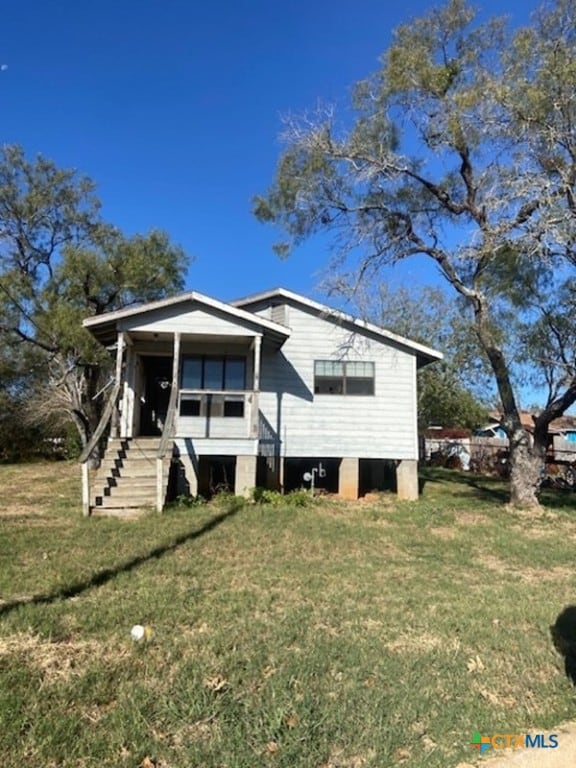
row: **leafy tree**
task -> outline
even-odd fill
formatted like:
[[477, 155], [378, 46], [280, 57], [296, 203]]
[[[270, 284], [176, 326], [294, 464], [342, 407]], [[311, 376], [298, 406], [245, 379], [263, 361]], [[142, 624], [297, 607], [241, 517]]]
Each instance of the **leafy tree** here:
[[440, 350], [444, 355], [443, 361], [424, 368], [418, 372], [418, 407], [419, 427], [422, 431], [432, 425], [447, 427], [476, 429], [487, 421], [488, 408], [484, 405], [493, 395], [486, 365], [479, 356], [478, 344], [462, 314], [462, 307], [440, 288], [427, 286], [409, 291], [404, 286], [392, 291], [387, 284], [364, 286], [357, 289], [350, 295], [345, 281], [332, 281], [332, 288], [345, 295], [355, 306], [355, 313], [398, 334]]
[[127, 237], [101, 219], [93, 182], [73, 171], [56, 168], [54, 163], [41, 157], [28, 162], [21, 147], [5, 146], [0, 153], [0, 358], [14, 375], [8, 396], [20, 404], [26, 403], [29, 420], [46, 424], [63, 417], [75, 423], [82, 445], [86, 445], [99, 419], [106, 385], [111, 373], [109, 356], [81, 326], [82, 318], [159, 298], [182, 288], [187, 259], [180, 248], [172, 244], [166, 234], [158, 231]]
[[[514, 370], [526, 345], [509, 340], [510, 322], [520, 320], [527, 331], [553, 303], [559, 287], [575, 264], [576, 178], [576, 25], [576, 0], [561, 0], [540, 11], [529, 28], [508, 32], [503, 19], [477, 25], [474, 11], [462, 0], [449, 0], [446, 5], [398, 28], [378, 72], [355, 87], [352, 125], [340, 127], [332, 110], [287, 123], [284, 148], [273, 185], [266, 195], [255, 199], [255, 212], [260, 220], [279, 224], [291, 238], [276, 248], [281, 255], [320, 230], [334, 234], [334, 261], [354, 264], [355, 284], [376, 279], [382, 268], [418, 254], [429, 259], [468, 306], [477, 340], [492, 369], [503, 411], [503, 424], [511, 443], [511, 503], [535, 506], [549, 423], [576, 400], [573, 359], [557, 380], [563, 382], [536, 419], [533, 443], [521, 424]], [[521, 297], [515, 289], [517, 279], [531, 288]], [[555, 356], [553, 345], [545, 350]]]

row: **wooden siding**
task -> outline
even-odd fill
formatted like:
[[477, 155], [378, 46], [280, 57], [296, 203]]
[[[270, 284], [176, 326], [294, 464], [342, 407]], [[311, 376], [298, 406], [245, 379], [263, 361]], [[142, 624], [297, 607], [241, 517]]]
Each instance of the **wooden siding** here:
[[[315, 310], [289, 304], [282, 313], [291, 330], [291, 335], [278, 352], [263, 346], [259, 403], [260, 452], [270, 455], [280, 446], [280, 455], [285, 457], [418, 459], [416, 400], [416, 355], [365, 331], [353, 333], [330, 317], [320, 316]], [[197, 455], [254, 455], [258, 441], [249, 437], [248, 425], [254, 376], [251, 338], [258, 332], [230, 319], [196, 308], [175, 317], [172, 307], [153, 312], [145, 322], [140, 316], [137, 324], [127, 317], [126, 322], [130, 330], [164, 334], [178, 331], [190, 335], [182, 340], [182, 354], [243, 354], [247, 357], [246, 406], [244, 418], [211, 418], [209, 436], [203, 417], [177, 417], [176, 435], [183, 448], [188, 443]], [[314, 395], [314, 360], [361, 360], [373, 362], [375, 367], [375, 395]], [[151, 337], [146, 341], [137, 340], [134, 351], [138, 354], [154, 350], [170, 354], [169, 345], [154, 344]], [[129, 382], [131, 402], [135, 403], [139, 398], [138, 359]], [[270, 317], [270, 307], [260, 306], [255, 314]]]
[[199, 307], [193, 307], [187, 312], [178, 314], [178, 308], [166, 307], [145, 315], [124, 319], [119, 322], [119, 329], [131, 332], [145, 331], [151, 333], [170, 333], [179, 332], [183, 334], [220, 336], [254, 336], [259, 332], [247, 322], [237, 319], [232, 320], [213, 311], [209, 312]]
[[253, 439], [210, 438], [206, 439], [198, 438], [187, 438], [179, 437], [174, 441], [181, 455], [196, 456], [231, 456], [244, 455], [248, 456], [257, 454], [257, 440]]
[[[268, 426], [279, 438], [282, 456], [385, 458], [392, 459], [418, 459], [416, 396], [416, 357], [365, 335], [353, 334], [332, 321], [291, 305], [289, 312], [290, 337], [279, 352], [263, 355], [260, 403], [260, 411]], [[314, 360], [372, 360], [375, 364], [375, 396], [314, 395]], [[259, 311], [265, 316], [269, 315], [269, 309], [263, 306]]]
[[204, 416], [177, 416], [176, 436], [189, 436], [196, 439], [208, 437], [213, 438], [242, 439], [249, 438], [251, 409], [250, 398], [246, 397], [244, 417], [212, 417], [208, 419]]

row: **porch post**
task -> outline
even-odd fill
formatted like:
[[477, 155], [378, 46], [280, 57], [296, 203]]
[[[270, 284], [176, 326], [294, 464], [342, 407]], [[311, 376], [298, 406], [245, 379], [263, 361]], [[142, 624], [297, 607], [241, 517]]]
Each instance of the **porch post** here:
[[[122, 373], [122, 365], [125, 346], [125, 335], [123, 331], [119, 331], [117, 337], [116, 363], [115, 376], [115, 380], [117, 383], [121, 383]], [[118, 408], [118, 403], [116, 403], [112, 414], [111, 435], [115, 437], [120, 437], [120, 414]], [[124, 413], [126, 405], [126, 396], [125, 381], [123, 386], [120, 390], [122, 393], [122, 413]]]
[[136, 354], [129, 336], [126, 336], [125, 361], [123, 369], [124, 383], [121, 412], [120, 417], [120, 438], [130, 438], [134, 436], [135, 401]]
[[90, 498], [89, 475], [89, 470], [88, 461], [86, 461], [81, 464], [82, 488], [82, 511], [84, 516], [90, 516]]
[[253, 391], [251, 417], [251, 425], [250, 436], [253, 438], [258, 438], [259, 432], [259, 403], [260, 381], [261, 357], [261, 335], [254, 336], [253, 347], [254, 354], [253, 369]]
[[177, 388], [179, 385], [180, 357], [181, 339], [181, 332], [174, 332], [173, 357], [172, 382], [172, 388]]
[[[173, 361], [171, 390], [169, 410], [166, 421], [164, 425], [161, 443], [165, 444], [165, 440], [174, 436], [169, 434], [165, 435], [166, 431], [174, 433], [176, 415], [172, 412], [177, 406], [178, 402], [177, 389], [179, 382], [180, 359], [181, 333], [175, 331], [173, 343]], [[164, 453], [161, 448], [156, 461], [157, 466], [156, 479], [156, 508], [158, 512], [162, 512], [164, 506], [165, 494]]]

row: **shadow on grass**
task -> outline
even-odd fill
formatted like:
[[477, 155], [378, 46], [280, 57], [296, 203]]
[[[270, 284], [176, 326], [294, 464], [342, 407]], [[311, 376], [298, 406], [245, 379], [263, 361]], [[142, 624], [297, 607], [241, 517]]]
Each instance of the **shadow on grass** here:
[[539, 494], [539, 500], [543, 507], [558, 510], [574, 510], [576, 506], [576, 491], [566, 488], [542, 488]]
[[[509, 503], [509, 480], [442, 468], [428, 467], [421, 470], [421, 488], [428, 481], [445, 486], [447, 495], [454, 499], [476, 498], [476, 499], [503, 505]], [[542, 487], [538, 495], [541, 505], [547, 508], [559, 510], [566, 509], [574, 509], [576, 505], [576, 492], [570, 488], [552, 487]]]
[[554, 646], [559, 653], [564, 657], [566, 677], [576, 686], [576, 606], [570, 605], [565, 608], [557, 617], [555, 624], [550, 627], [551, 636]]
[[502, 479], [441, 468], [426, 467], [421, 472], [424, 483], [428, 481], [445, 485], [449, 495], [455, 498], [476, 498], [493, 503], [506, 504], [509, 499], [508, 483]]
[[63, 587], [50, 593], [27, 596], [0, 603], [0, 616], [7, 614], [13, 610], [25, 605], [39, 605], [50, 604], [60, 600], [66, 600], [77, 596], [95, 587], [102, 586], [120, 574], [130, 572], [152, 560], [161, 558], [165, 555], [174, 551], [184, 544], [199, 538], [213, 530], [229, 518], [235, 515], [240, 507], [235, 505], [226, 511], [219, 514], [204, 524], [201, 528], [181, 534], [173, 539], [168, 543], [155, 547], [144, 554], [139, 555], [112, 567], [99, 570], [90, 577]]

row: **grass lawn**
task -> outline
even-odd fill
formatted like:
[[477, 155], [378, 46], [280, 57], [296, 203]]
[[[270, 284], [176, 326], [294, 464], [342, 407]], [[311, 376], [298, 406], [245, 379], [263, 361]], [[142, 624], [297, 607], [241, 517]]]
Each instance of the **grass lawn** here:
[[[182, 509], [130, 521], [80, 517], [79, 467], [63, 463], [0, 468], [0, 735], [2, 765], [59, 768], [160, 766], [164, 768], [251, 768], [268, 765], [288, 768], [447, 767], [476, 758], [469, 743], [475, 730], [487, 735], [552, 727], [576, 715], [576, 698], [550, 641], [549, 626], [565, 606], [576, 601], [576, 495], [548, 495], [543, 513], [528, 515], [508, 510], [502, 502], [505, 489], [499, 483], [442, 471], [430, 471], [419, 503], [398, 503], [391, 497], [351, 505], [328, 500], [307, 508], [226, 502]], [[151, 625], [150, 641], [134, 643], [129, 630], [136, 623]]]

